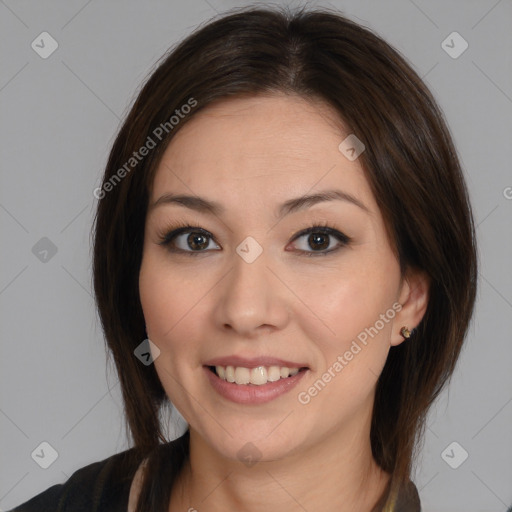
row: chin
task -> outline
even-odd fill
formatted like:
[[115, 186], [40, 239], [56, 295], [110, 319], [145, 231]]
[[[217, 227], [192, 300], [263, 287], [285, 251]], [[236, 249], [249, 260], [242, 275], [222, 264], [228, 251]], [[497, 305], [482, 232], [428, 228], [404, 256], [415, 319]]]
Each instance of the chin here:
[[250, 440], [238, 438], [234, 440], [225, 440], [216, 446], [217, 451], [225, 458], [244, 463], [249, 467], [258, 462], [273, 462], [285, 459], [300, 450], [300, 446], [295, 438], [292, 443], [291, 438], [286, 442], [279, 442], [274, 439], [256, 439]]
[[243, 463], [250, 467], [257, 462], [268, 462], [281, 460], [294, 455], [304, 448], [304, 444], [309, 436], [297, 431], [291, 421], [285, 420], [288, 425], [278, 426], [282, 416], [278, 422], [274, 419], [262, 421], [249, 421], [247, 417], [236, 422], [232, 423], [227, 432], [220, 427], [212, 430], [213, 419], [205, 420], [211, 423], [205, 428], [194, 429], [197, 436], [201, 438], [200, 444], [205, 443], [222, 458]]

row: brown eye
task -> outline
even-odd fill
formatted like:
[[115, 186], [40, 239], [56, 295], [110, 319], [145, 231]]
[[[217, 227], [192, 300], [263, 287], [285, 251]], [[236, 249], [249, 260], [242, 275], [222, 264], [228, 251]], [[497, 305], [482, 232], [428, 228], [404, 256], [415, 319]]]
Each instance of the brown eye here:
[[324, 250], [328, 248], [329, 244], [329, 239], [330, 235], [325, 234], [321, 233], [320, 234], [316, 233], [317, 234], [310, 234], [308, 238], [308, 242], [309, 246], [313, 249]]
[[192, 233], [187, 236], [186, 242], [191, 249], [196, 250], [201, 250], [207, 248], [209, 243], [209, 240], [207, 236], [199, 233]]
[[306, 256], [315, 256], [326, 255], [339, 249], [344, 246], [348, 245], [351, 239], [336, 229], [325, 226], [314, 226], [310, 228], [302, 231], [293, 239], [295, 240], [304, 239], [304, 242], [299, 243], [297, 249]]
[[[212, 235], [201, 228], [193, 228], [191, 225], [173, 230], [161, 238], [160, 244], [167, 247], [172, 252], [180, 252], [192, 254], [197, 254], [205, 252], [213, 241]], [[216, 250], [221, 248], [216, 244]]]

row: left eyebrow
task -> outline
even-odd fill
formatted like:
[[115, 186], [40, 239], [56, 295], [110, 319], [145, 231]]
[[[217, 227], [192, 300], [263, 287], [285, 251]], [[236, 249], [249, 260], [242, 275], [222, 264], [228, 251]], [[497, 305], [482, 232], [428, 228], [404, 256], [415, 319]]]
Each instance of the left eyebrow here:
[[370, 213], [370, 211], [368, 207], [358, 199], [349, 193], [339, 190], [327, 190], [314, 194], [301, 196], [297, 198], [289, 200], [282, 204], [279, 210], [279, 218], [283, 217], [288, 214], [308, 208], [318, 203], [323, 202], [336, 200], [345, 201], [353, 204], [364, 210], [365, 212]]

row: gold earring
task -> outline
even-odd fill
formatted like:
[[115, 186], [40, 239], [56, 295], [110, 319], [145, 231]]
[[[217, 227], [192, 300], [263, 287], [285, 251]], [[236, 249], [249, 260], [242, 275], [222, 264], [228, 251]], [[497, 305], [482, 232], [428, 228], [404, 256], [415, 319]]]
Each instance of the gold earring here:
[[400, 333], [403, 337], [407, 339], [410, 338], [411, 334], [411, 331], [405, 326], [401, 328]]

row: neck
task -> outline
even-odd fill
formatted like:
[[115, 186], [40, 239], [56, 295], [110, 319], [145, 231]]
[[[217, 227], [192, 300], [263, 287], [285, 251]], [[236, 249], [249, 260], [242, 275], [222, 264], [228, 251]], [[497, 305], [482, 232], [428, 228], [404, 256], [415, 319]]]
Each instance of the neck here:
[[249, 512], [265, 510], [269, 512], [292, 510], [313, 512], [331, 510], [342, 512], [354, 511], [370, 512], [386, 490], [390, 476], [378, 467], [372, 456], [368, 428], [343, 433], [337, 432], [323, 438], [321, 442], [284, 459], [272, 461], [260, 461], [249, 468], [239, 461], [224, 458], [210, 446], [193, 430], [190, 434], [190, 456], [179, 476], [171, 498], [170, 512], [188, 510], [207, 510], [211, 512], [242, 510]]

